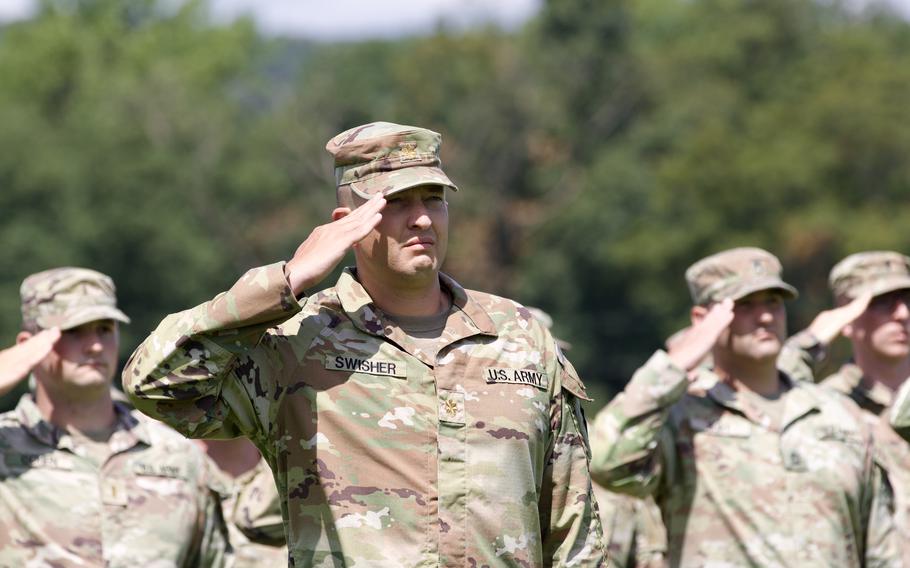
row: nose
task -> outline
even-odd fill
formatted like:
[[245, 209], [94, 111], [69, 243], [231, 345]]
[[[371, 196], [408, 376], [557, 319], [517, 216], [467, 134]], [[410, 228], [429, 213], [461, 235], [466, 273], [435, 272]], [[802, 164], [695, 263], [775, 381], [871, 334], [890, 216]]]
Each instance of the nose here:
[[775, 311], [775, 305], [769, 302], [762, 302], [759, 306], [759, 311], [758, 316], [760, 323], [770, 323], [774, 321], [776, 316]]
[[96, 331], [90, 331], [85, 338], [85, 350], [89, 353], [99, 353], [103, 351], [104, 347], [101, 335]]
[[426, 230], [433, 224], [425, 205], [422, 200], [416, 200], [411, 208], [409, 218], [409, 224], [410, 228], [420, 230]]
[[908, 306], [908, 302], [910, 302], [910, 299], [902, 297], [896, 300], [894, 310], [893, 317], [898, 320], [907, 320], [910, 316], [910, 306]]

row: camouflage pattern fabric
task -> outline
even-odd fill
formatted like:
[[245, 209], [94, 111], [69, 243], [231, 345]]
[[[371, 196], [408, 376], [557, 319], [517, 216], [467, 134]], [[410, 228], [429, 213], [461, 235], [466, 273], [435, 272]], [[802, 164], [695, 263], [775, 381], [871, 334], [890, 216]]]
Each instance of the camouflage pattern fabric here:
[[886, 420], [887, 411], [892, 404], [893, 394], [888, 388], [878, 382], [865, 379], [862, 371], [856, 364], [848, 363], [841, 367], [838, 372], [823, 381], [821, 385], [849, 397], [864, 410], [864, 416], [873, 432], [877, 455], [888, 474], [894, 494], [895, 525], [898, 530], [904, 565], [910, 566], [910, 444], [898, 435]]
[[777, 359], [777, 368], [794, 380], [813, 383], [820, 379], [818, 372], [828, 354], [825, 348], [813, 334], [807, 330], [803, 330], [787, 339]]
[[130, 319], [116, 307], [116, 288], [111, 278], [94, 270], [74, 267], [61, 267], [33, 274], [24, 280], [20, 289], [23, 329], [29, 330], [59, 327], [63, 330], [71, 329], [92, 321], [110, 319], [124, 323], [129, 323]]
[[729, 298], [735, 301], [757, 291], [775, 289], [781, 291], [785, 298], [796, 298], [799, 294], [794, 287], [782, 280], [782, 267], [779, 260], [772, 254], [762, 249], [754, 247], [741, 247], [723, 251], [699, 260], [687, 269], [685, 277], [694, 305], [706, 305]]
[[832, 268], [829, 278], [829, 285], [836, 300], [844, 304], [866, 292], [876, 296], [903, 289], [910, 289], [910, 257], [891, 251], [866, 251], [848, 256]]
[[596, 484], [595, 491], [608, 550], [611, 568], [665, 568], [667, 564], [667, 546], [666, 531], [662, 521], [660, 511], [651, 496], [641, 499], [611, 492]]
[[377, 193], [388, 195], [424, 184], [441, 185], [454, 191], [458, 189], [442, 170], [439, 154], [441, 135], [425, 128], [382, 122], [375, 122], [347, 130], [331, 139], [325, 149], [334, 157], [336, 186], [349, 185], [356, 194], [366, 199]]
[[124, 372], [124, 386], [138, 408], [192, 437], [250, 437], [275, 473], [288, 534], [291, 565], [300, 567], [493, 566], [602, 566], [604, 559], [602, 536], [589, 474], [589, 450], [578, 398], [586, 396], [581, 382], [546, 330], [523, 308], [509, 300], [465, 290], [445, 275], [439, 277], [455, 302], [435, 360], [415, 348], [414, 342], [381, 314], [348, 268], [335, 286], [297, 303], [285, 277], [282, 262], [249, 271], [229, 291], [193, 309], [167, 317], [133, 355]]
[[895, 396], [890, 389], [875, 381], [865, 378], [861, 369], [853, 363], [847, 363], [840, 368], [838, 372], [826, 378], [821, 384], [825, 387], [845, 395], [851, 399], [862, 409], [875, 416], [881, 416], [891, 405]]
[[115, 403], [118, 425], [109, 441], [111, 455], [98, 470], [76, 438], [45, 421], [30, 395], [24, 396], [15, 410], [0, 416], [0, 566], [5, 567], [160, 567], [223, 566], [228, 552], [227, 533], [218, 510], [220, 503], [209, 487], [205, 457], [193, 444], [164, 426], [134, 415], [124, 406]]
[[821, 567], [900, 566], [900, 559], [893, 523], [893, 505], [885, 474], [874, 459], [872, 436], [858, 408], [840, 396], [808, 382], [788, 379], [781, 431], [770, 428], [771, 421], [719, 378], [705, 383], [714, 385], [705, 391], [687, 392], [686, 372], [674, 366], [665, 352], [658, 351], [634, 376], [624, 391], [597, 415], [592, 434], [594, 480], [611, 490], [637, 496], [654, 495], [667, 526], [670, 566], [746, 566]]
[[894, 398], [893, 404], [888, 413], [889, 422], [896, 431], [905, 439], [910, 441], [910, 380], [907, 380], [900, 388]]
[[[279, 496], [271, 471], [264, 460], [260, 460], [256, 467], [235, 479], [222, 472], [220, 479], [222, 490], [222, 510], [230, 532], [230, 540], [234, 552], [232, 568], [257, 568], [274, 567], [286, 565], [288, 556]], [[213, 463], [212, 468], [218, 468]]]

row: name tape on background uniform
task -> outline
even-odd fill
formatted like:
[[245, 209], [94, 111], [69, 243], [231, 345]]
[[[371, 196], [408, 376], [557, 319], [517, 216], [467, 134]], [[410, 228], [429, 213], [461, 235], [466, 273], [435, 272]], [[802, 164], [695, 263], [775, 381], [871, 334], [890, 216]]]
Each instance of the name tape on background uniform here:
[[387, 361], [355, 357], [342, 355], [328, 355], [325, 360], [325, 369], [334, 371], [353, 372], [384, 376], [391, 376], [399, 378], [407, 378], [406, 366], [403, 362]]
[[542, 372], [534, 370], [502, 368], [487, 368], [485, 371], [485, 379], [488, 384], [501, 383], [507, 383], [527, 385], [533, 386], [545, 390], [548, 386], [547, 376]]

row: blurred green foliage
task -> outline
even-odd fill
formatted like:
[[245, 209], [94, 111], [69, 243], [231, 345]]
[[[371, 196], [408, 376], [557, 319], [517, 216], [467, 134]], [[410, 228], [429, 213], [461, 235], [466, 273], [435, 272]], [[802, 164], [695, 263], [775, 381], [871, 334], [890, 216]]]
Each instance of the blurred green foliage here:
[[881, 7], [851, 12], [838, 3], [797, 0], [563, 0], [546, 3], [538, 17], [516, 33], [485, 29], [454, 33], [442, 28], [429, 37], [329, 45], [262, 37], [248, 20], [215, 26], [202, 2], [178, 3], [154, 0], [44, 0], [35, 19], [0, 27], [0, 340], [9, 345], [18, 329], [18, 284], [29, 273], [59, 265], [86, 265], [114, 276], [123, 309], [135, 319], [123, 332], [124, 356], [168, 313], [196, 304], [230, 285], [246, 268], [288, 257], [314, 226], [327, 220], [334, 202], [331, 162], [323, 147], [329, 136], [360, 123], [379, 119], [423, 125], [444, 133], [443, 164], [463, 191], [452, 196], [453, 243], [446, 269], [468, 286], [499, 293], [551, 312], [557, 334], [574, 344], [570, 356], [600, 402], [617, 390], [663, 340], [687, 321], [688, 299], [682, 273], [693, 260], [729, 246], [764, 246], [782, 257], [786, 275], [804, 294], [791, 311], [791, 327], [800, 327], [830, 302], [825, 280], [830, 266], [849, 252], [880, 247], [910, 252], [910, 70], [910, 25]]

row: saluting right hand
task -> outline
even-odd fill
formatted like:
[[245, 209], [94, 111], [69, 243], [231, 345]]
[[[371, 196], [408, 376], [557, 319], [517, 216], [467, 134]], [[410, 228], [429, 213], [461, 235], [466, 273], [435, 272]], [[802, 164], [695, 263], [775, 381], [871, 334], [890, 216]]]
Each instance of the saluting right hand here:
[[377, 194], [358, 208], [327, 224], [316, 227], [309, 236], [298, 248], [293, 257], [286, 265], [286, 273], [292, 289], [297, 296], [323, 280], [343, 258], [347, 251], [364, 238], [378, 225], [382, 218], [381, 211], [386, 202], [382, 196]]
[[689, 371], [695, 368], [710, 352], [724, 330], [728, 328], [734, 317], [734, 303], [732, 299], [727, 298], [722, 301], [714, 304], [703, 318], [691, 326], [688, 331], [671, 346], [668, 354], [672, 362], [680, 368]]
[[48, 355], [61, 335], [60, 329], [55, 327], [44, 330], [13, 346], [0, 352], [0, 396], [10, 391], [18, 382], [28, 376], [32, 369]]
[[807, 330], [823, 345], [828, 345], [841, 334], [844, 328], [865, 312], [872, 298], [871, 292], [867, 292], [840, 307], [820, 312], [814, 319]]

